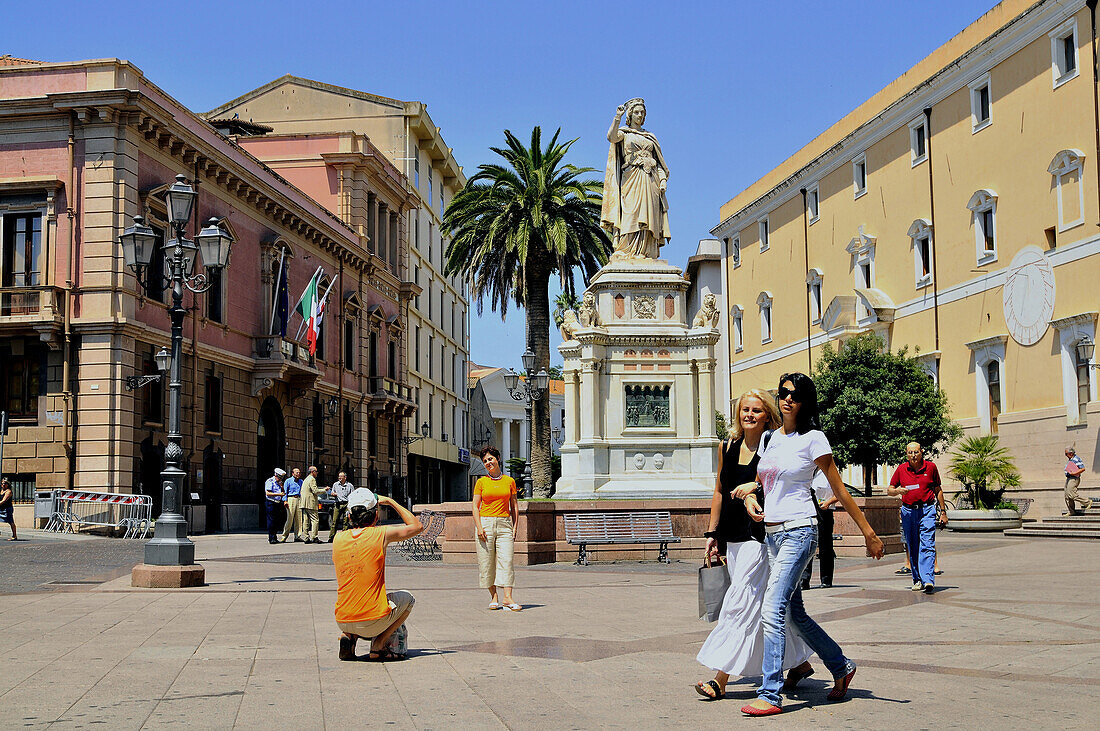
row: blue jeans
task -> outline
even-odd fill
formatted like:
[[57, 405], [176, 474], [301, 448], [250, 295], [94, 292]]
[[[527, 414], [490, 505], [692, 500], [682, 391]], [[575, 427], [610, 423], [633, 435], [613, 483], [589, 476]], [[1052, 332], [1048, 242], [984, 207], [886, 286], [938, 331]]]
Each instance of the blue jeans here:
[[935, 539], [937, 509], [935, 502], [925, 505], [901, 506], [902, 535], [908, 552], [913, 580], [928, 585], [934, 585]]
[[845, 656], [837, 643], [806, 613], [802, 598], [801, 583], [803, 575], [817, 548], [818, 538], [816, 526], [806, 526], [791, 530], [768, 534], [766, 540], [770, 561], [768, 584], [763, 598], [762, 619], [764, 638], [763, 679], [757, 696], [779, 707], [782, 701], [779, 692], [783, 682], [783, 670], [786, 624], [789, 620], [792, 627], [822, 660], [835, 679], [845, 676], [855, 668], [855, 664]]

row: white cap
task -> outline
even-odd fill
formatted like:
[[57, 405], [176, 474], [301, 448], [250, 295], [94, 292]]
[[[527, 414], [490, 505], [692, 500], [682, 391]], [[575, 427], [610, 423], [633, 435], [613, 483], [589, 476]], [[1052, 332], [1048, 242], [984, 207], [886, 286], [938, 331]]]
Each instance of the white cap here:
[[369, 510], [377, 506], [378, 502], [377, 496], [370, 490], [366, 488], [360, 487], [352, 491], [348, 496], [347, 507], [349, 511], [354, 507], [361, 506]]
[[274, 475], [277, 476], [282, 477], [287, 475], [286, 471], [281, 468], [275, 468], [274, 471]]

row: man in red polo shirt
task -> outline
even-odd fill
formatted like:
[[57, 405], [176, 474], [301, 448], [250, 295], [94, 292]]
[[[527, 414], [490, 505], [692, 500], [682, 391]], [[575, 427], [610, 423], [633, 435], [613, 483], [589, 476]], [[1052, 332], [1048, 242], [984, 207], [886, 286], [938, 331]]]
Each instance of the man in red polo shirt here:
[[912, 590], [930, 594], [934, 592], [935, 535], [937, 516], [941, 522], [946, 523], [947, 518], [940, 478], [936, 464], [924, 459], [922, 446], [913, 441], [906, 448], [907, 461], [899, 465], [892, 476], [888, 494], [902, 497], [901, 518], [903, 539], [907, 547], [913, 580]]

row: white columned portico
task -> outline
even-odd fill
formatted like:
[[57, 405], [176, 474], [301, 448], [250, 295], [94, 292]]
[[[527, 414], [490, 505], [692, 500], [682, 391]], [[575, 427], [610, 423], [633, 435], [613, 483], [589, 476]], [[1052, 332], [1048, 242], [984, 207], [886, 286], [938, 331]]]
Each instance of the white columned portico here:
[[502, 429], [502, 434], [501, 449], [502, 459], [506, 461], [511, 458], [511, 430], [512, 420], [508, 418], [501, 419]]
[[520, 421], [520, 425], [519, 429], [520, 433], [520, 442], [518, 446], [518, 453], [519, 457], [526, 460], [528, 456], [527, 452], [528, 448], [528, 423], [525, 419]]

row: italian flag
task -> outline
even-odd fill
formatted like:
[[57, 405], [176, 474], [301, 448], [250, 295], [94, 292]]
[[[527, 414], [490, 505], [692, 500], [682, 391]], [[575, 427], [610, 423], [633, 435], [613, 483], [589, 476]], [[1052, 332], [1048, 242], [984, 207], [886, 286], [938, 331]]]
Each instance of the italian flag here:
[[323, 294], [319, 294], [320, 281], [323, 275], [322, 267], [318, 268], [303, 292], [294, 310], [303, 320], [303, 327], [307, 329], [306, 340], [311, 357], [315, 355], [327, 297], [335, 281], [332, 282]]

